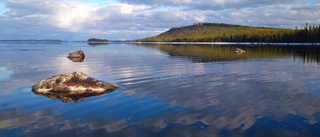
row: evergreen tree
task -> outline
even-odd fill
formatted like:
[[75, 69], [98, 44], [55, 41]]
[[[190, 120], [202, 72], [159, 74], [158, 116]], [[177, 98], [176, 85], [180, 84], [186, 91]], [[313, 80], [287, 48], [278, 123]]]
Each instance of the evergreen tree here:
[[308, 23], [306, 23], [306, 27], [302, 29], [285, 29], [277, 28], [257, 27], [253, 27], [236, 25], [213, 23], [200, 23], [189, 26], [181, 27], [175, 27], [157, 36], [138, 40], [135, 41], [154, 42], [214, 42], [282, 42], [286, 43], [293, 42], [320, 42], [320, 25], [317, 27], [313, 25], [308, 26]]

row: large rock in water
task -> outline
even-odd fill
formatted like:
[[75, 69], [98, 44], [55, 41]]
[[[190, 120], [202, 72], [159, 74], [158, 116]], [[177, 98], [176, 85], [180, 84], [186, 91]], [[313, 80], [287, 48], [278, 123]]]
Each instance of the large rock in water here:
[[43, 80], [36, 84], [32, 87], [32, 91], [36, 94], [45, 96], [54, 99], [60, 99], [64, 102], [76, 101], [80, 100], [84, 100], [86, 97], [95, 96], [111, 92], [119, 88], [115, 85], [105, 82], [89, 77], [85, 74], [81, 72], [80, 73], [74, 72], [70, 74], [64, 74], [52, 76], [51, 78], [44, 80]]
[[83, 61], [85, 57], [85, 55], [83, 51], [81, 50], [77, 51], [74, 52], [70, 53], [69, 52], [68, 58], [73, 61], [76, 62], [83, 62]]

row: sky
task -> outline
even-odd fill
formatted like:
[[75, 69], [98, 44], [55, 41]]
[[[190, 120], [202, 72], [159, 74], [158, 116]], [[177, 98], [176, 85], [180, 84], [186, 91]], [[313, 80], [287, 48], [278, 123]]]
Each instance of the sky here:
[[75, 41], [78, 40], [86, 40], [90, 38], [98, 38], [112, 40], [127, 40], [138, 39], [157, 35], [168, 30], [173, 27], [178, 27], [190, 25], [201, 22], [224, 23], [251, 26], [285, 28], [302, 28], [306, 23], [320, 25], [320, 0], [0, 0], [0, 40], [35, 39], [55, 39]]

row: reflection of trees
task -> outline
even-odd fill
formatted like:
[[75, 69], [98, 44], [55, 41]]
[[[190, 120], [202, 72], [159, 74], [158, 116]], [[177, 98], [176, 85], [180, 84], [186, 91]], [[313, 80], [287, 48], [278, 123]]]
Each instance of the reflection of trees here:
[[299, 59], [303, 61], [304, 63], [309, 62], [315, 62], [320, 63], [320, 47], [318, 46], [297, 46], [293, 48], [287, 47], [287, 51], [285, 52], [291, 53], [292, 53], [292, 54], [294, 58], [295, 59]]
[[[291, 56], [295, 59], [297, 58], [303, 60], [303, 62], [320, 62], [320, 47], [314, 46], [282, 46], [270, 45], [254, 46], [232, 45], [161, 45], [158, 44], [154, 45], [141, 45], [143, 46], [150, 47], [158, 49], [167, 53], [171, 56], [186, 57], [191, 59], [196, 62], [208, 62], [225, 61], [229, 61], [243, 59], [255, 59], [274, 58], [291, 57]], [[246, 51], [244, 54], [239, 55], [232, 53], [233, 48], [234, 49], [238, 47], [240, 47]]]
[[171, 56], [177, 56], [191, 58], [193, 61], [198, 62], [209, 62], [224, 61], [228, 61], [240, 59], [246, 59], [249, 57], [245, 54], [241, 55], [234, 54], [233, 51], [234, 47], [226, 46], [214, 46], [194, 45], [190, 45], [187, 46], [183, 45], [142, 45], [149, 47], [156, 48], [167, 53]]

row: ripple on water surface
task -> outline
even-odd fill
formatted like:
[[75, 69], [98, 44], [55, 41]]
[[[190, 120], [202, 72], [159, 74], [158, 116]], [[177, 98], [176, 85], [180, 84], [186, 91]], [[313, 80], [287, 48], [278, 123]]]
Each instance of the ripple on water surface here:
[[[211, 45], [188, 47], [170, 45], [158, 46], [135, 46], [127, 44], [113, 44], [97, 46], [89, 46], [85, 44], [70, 44], [54, 45], [30, 46], [30, 50], [23, 50], [28, 49], [28, 45], [21, 47], [0, 46], [0, 52], [4, 56], [0, 56], [0, 67], [15, 73], [10, 74], [0, 72], [0, 78], [7, 77], [0, 80], [0, 136], [30, 136], [34, 135], [45, 136], [130, 136], [252, 136], [261, 134], [278, 136], [295, 135], [318, 136], [320, 131], [318, 125], [320, 120], [319, 113], [319, 70], [316, 55], [308, 50], [303, 50], [309, 53], [301, 54], [302, 50], [291, 50], [285, 47], [276, 47], [271, 50], [267, 47], [261, 47], [243, 46], [247, 53], [237, 56], [229, 52], [236, 46], [224, 47]], [[75, 71], [81, 71], [95, 78], [118, 85], [120, 88], [113, 92], [100, 96], [90, 97], [82, 101], [66, 103], [41, 96], [37, 96], [30, 91], [31, 86], [39, 81], [57, 74], [69, 73]], [[87, 54], [83, 62], [73, 62], [67, 59], [68, 53], [81, 49]], [[309, 61], [304, 60], [305, 56], [300, 55], [306, 55]], [[23, 59], [14, 55], [20, 54]]]

